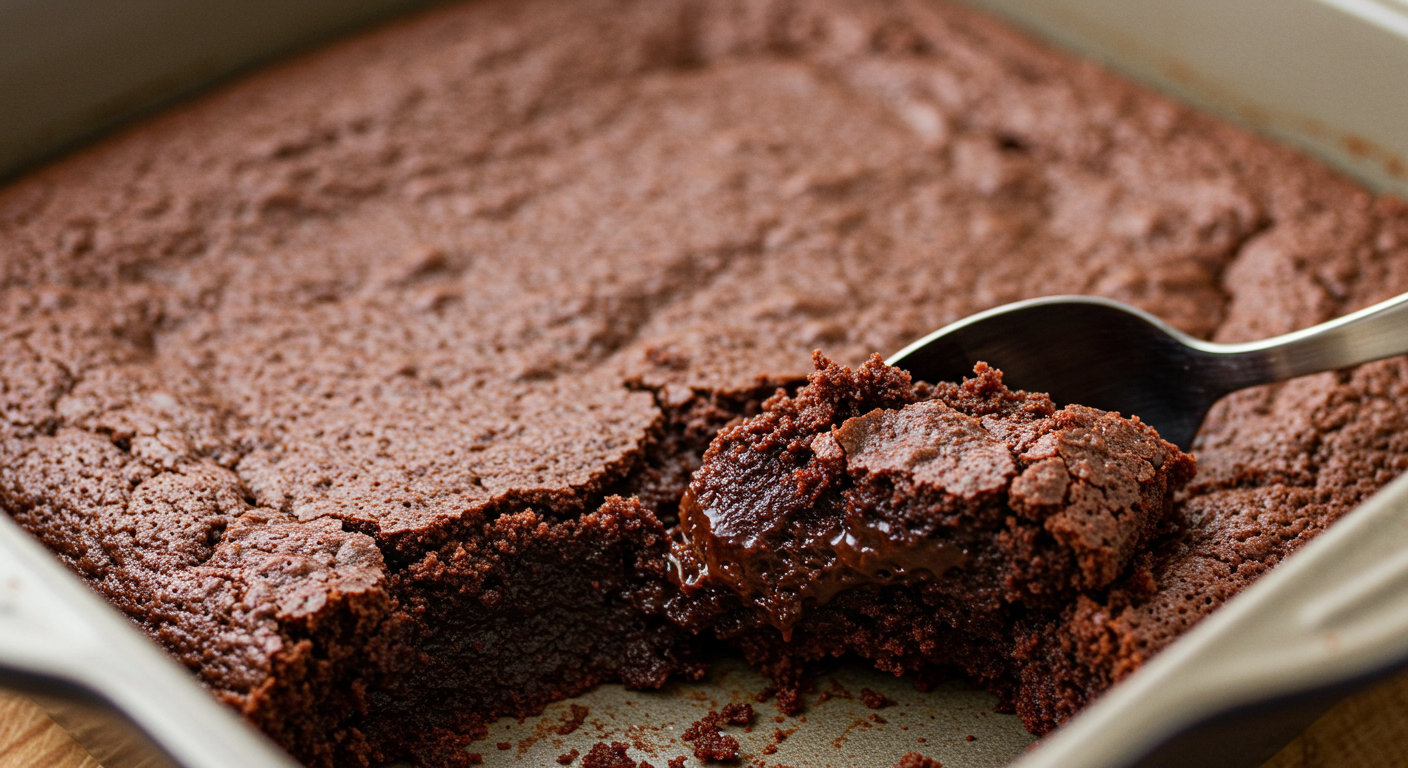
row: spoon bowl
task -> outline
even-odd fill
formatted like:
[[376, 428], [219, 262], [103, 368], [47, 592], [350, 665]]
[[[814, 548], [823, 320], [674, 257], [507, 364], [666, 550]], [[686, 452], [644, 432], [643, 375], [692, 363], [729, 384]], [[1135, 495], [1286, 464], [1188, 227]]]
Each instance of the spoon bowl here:
[[1217, 344], [1193, 338], [1139, 309], [1108, 299], [1077, 296], [1055, 296], [1013, 303], [973, 315], [930, 334], [894, 354], [887, 362], [909, 370], [916, 380], [954, 382], [971, 373], [975, 364], [982, 361], [1004, 372], [1004, 381], [1012, 388], [1047, 392], [1058, 405], [1077, 403], [1140, 418], [1181, 449], [1188, 450], [1209, 409], [1220, 398], [1236, 390], [1408, 353], [1408, 293], [1338, 319], [1293, 333], [1246, 344]]

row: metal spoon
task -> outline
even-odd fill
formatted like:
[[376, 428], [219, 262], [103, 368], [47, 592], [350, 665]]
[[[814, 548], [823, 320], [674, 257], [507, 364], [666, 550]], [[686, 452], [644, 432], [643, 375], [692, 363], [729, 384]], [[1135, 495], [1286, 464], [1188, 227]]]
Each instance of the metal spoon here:
[[1148, 313], [1108, 299], [1077, 296], [1053, 296], [1004, 305], [955, 322], [907, 346], [886, 362], [908, 369], [918, 381], [956, 381], [972, 373], [973, 365], [981, 360], [1004, 372], [1004, 382], [1015, 388], [1049, 393], [1058, 404], [1076, 403], [1138, 417], [1158, 430], [1163, 438], [1187, 450], [1208, 411], [1220, 397], [1240, 389], [1346, 367], [1408, 353], [1408, 293], [1329, 322], [1258, 342], [1222, 345], [1199, 340], [1174, 329]]

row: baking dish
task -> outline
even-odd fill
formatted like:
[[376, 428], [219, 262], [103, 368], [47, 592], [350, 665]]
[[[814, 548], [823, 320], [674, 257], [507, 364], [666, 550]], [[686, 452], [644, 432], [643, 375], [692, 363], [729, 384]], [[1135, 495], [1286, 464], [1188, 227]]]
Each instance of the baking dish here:
[[[1390, 72], [1393, 72], [1393, 70], [1390, 70]], [[984, 741], [986, 741], [985, 739]]]

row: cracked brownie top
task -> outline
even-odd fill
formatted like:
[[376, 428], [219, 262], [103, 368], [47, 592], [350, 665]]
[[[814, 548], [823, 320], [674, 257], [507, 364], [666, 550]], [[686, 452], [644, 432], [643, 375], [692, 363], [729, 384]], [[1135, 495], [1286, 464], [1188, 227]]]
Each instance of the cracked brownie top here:
[[414, 540], [492, 510], [540, 506], [576, 509], [630, 473], [667, 403], [801, 379], [812, 348], [852, 362], [996, 303], [1047, 293], [1087, 292], [1128, 300], [1197, 335], [1239, 338], [1286, 329], [1354, 304], [1322, 289], [1324, 270], [1306, 276], [1314, 291], [1279, 290], [1248, 300], [1277, 271], [1307, 270], [1278, 255], [1357, 238], [1371, 245], [1383, 219], [1364, 195], [1297, 157], [950, 7], [877, 3], [613, 4], [470, 3], [436, 11], [260, 74], [157, 118], [13, 185], [0, 194], [0, 284], [6, 333], [5, 456], [31, 451], [60, 433], [103, 442], [153, 472], [210, 462], [232, 472], [247, 503], [302, 522], [329, 516], [384, 543]]

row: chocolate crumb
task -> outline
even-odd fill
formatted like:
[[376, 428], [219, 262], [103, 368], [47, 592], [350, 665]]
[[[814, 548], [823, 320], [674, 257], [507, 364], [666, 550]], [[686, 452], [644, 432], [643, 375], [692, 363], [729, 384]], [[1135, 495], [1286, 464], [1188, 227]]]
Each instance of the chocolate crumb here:
[[970, 734], [966, 736], [965, 740], [971, 742], [976, 740], [976, 736]]
[[904, 755], [897, 764], [895, 768], [943, 768], [942, 763], [935, 759], [928, 757], [917, 752], [909, 752]]
[[498, 750], [506, 751], [512, 748], [512, 742], [500, 742], [496, 745]]
[[747, 726], [753, 723], [755, 716], [755, 712], [753, 708], [750, 704], [742, 703], [732, 703], [724, 706], [720, 713], [723, 720], [734, 725]]
[[483, 762], [483, 756], [479, 753], [464, 753], [464, 763], [467, 765], [481, 765]]
[[588, 716], [590, 711], [588, 707], [577, 704], [572, 704], [568, 713], [561, 725], [554, 731], [559, 735], [568, 735], [576, 731], [585, 721]]
[[777, 752], [777, 745], [766, 745], [760, 750], [762, 754], [767, 755], [771, 755]]
[[684, 756], [679, 756], [669, 760], [668, 764], [668, 768], [684, 768], [687, 758]]
[[861, 703], [866, 707], [872, 709], [880, 709], [894, 703], [882, 694], [871, 689], [867, 688], [863, 688], [860, 693]]
[[784, 689], [779, 689], [776, 693], [776, 700], [775, 705], [780, 713], [793, 716], [797, 715], [804, 709], [804, 702], [800, 692], [794, 688]]
[[737, 759], [739, 750], [739, 743], [733, 737], [723, 734], [720, 727], [724, 717], [719, 713], [711, 710], [707, 715], [689, 726], [681, 737], [683, 741], [692, 745], [694, 757], [704, 761], [724, 761]]
[[628, 745], [622, 742], [613, 742], [609, 744], [597, 741], [583, 759], [582, 768], [638, 768], [637, 764], [627, 755]]
[[888, 722], [886, 719], [877, 714], [872, 713], [869, 717], [870, 721], [876, 724], [887, 724]]
[[568, 752], [558, 756], [556, 760], [560, 765], [569, 765], [573, 763], [580, 753], [575, 747]]
[[778, 688], [769, 686], [755, 695], [755, 701], [759, 703], [765, 703], [770, 699], [778, 692]]

